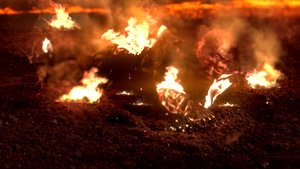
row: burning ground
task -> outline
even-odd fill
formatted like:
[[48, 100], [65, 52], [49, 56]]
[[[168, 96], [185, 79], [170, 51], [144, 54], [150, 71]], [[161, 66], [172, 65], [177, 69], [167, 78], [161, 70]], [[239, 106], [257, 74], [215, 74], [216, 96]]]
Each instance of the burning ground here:
[[[234, 54], [238, 56], [233, 63], [238, 63], [228, 75], [220, 77], [204, 78], [206, 74], [197, 65], [196, 59], [203, 57], [196, 52], [198, 40], [217, 25], [223, 27], [222, 21], [229, 18], [217, 18], [211, 13], [192, 15], [180, 11], [179, 15], [171, 15], [154, 23], [151, 18], [144, 22], [132, 23], [122, 22], [117, 29], [106, 14], [86, 14], [62, 15], [67, 22], [76, 25], [74, 29], [62, 26], [55, 28], [49, 26], [55, 15], [45, 14], [2, 15], [0, 31], [1, 71], [0, 98], [1, 102], [0, 121], [0, 168], [181, 168], [299, 168], [300, 150], [300, 114], [299, 66], [300, 38], [298, 31], [300, 27], [300, 19], [296, 15], [281, 17], [275, 14], [269, 15], [242, 15], [231, 24], [226, 24], [229, 33], [233, 31], [240, 35], [229, 41], [236, 46]], [[151, 29], [149, 35], [144, 33], [137, 39], [150, 40], [145, 43], [138, 42], [133, 44], [146, 44], [141, 53], [135, 51], [131, 54], [123, 46], [118, 49], [118, 44], [113, 45], [110, 38], [101, 39], [102, 35], [112, 28], [113, 38], [119, 37], [126, 38], [122, 33], [133, 29], [135, 31], [142, 27]], [[80, 98], [80, 102], [60, 101], [65, 96], [71, 96], [75, 89], [89, 93], [90, 89], [96, 92], [97, 99], [90, 99], [85, 95]], [[246, 80], [256, 75], [264, 80], [269, 78], [271, 87], [260, 87]], [[215, 96], [220, 90], [209, 88], [222, 81], [226, 82], [228, 88], [215, 99], [204, 99], [208, 96]], [[161, 25], [167, 26], [165, 32], [158, 36]], [[282, 78], [276, 79], [276, 86], [273, 81], [279, 70]], [[210, 68], [211, 72], [219, 73], [219, 69]], [[131, 37], [138, 35], [133, 32]], [[206, 106], [213, 101], [213, 105]]]

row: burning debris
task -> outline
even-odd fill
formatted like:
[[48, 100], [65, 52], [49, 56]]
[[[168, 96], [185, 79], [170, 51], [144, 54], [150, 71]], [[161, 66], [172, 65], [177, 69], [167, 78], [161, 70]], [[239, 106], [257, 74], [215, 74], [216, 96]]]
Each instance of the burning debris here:
[[277, 81], [281, 76], [281, 72], [275, 69], [270, 65], [268, 64], [264, 64], [263, 69], [262, 71], [258, 71], [254, 70], [253, 72], [247, 74], [246, 77], [248, 83], [250, 87], [256, 89], [254, 88], [261, 87], [270, 88], [275, 86], [277, 85]]
[[117, 91], [116, 95], [121, 96], [129, 96], [134, 95], [134, 92], [132, 91], [124, 91], [126, 90], [118, 92]]
[[82, 85], [73, 87], [71, 91], [67, 94], [64, 95], [57, 100], [60, 102], [82, 102], [86, 100], [86, 101], [90, 103], [94, 103], [100, 100], [100, 99], [103, 94], [103, 90], [98, 88], [98, 86], [102, 84], [106, 84], [108, 81], [108, 79], [100, 77], [99, 77], [95, 74], [99, 71], [98, 70], [97, 68], [92, 68], [89, 72], [85, 72], [84, 75], [83, 79], [81, 81]]
[[53, 47], [51, 41], [47, 38], [45, 38], [43, 42], [42, 48], [43, 52], [47, 54], [49, 51], [50, 53], [53, 52]]
[[[240, 67], [235, 65], [235, 51], [236, 40], [239, 36], [238, 30], [243, 26], [237, 26], [233, 24], [218, 25], [214, 22], [209, 30], [206, 29], [199, 41], [194, 43], [196, 48], [189, 49], [194, 57], [197, 68], [202, 71], [201, 75], [204, 75], [205, 80], [210, 80], [215, 79], [209, 88], [205, 100], [203, 105], [198, 101], [192, 100], [186, 92], [178, 79], [179, 70], [172, 66], [166, 67], [167, 71], [165, 74], [164, 81], [156, 85], [156, 90], [161, 105], [170, 113], [181, 116], [194, 122], [205, 121], [211, 121], [215, 117], [209, 108], [213, 105], [218, 96], [228, 89], [234, 83], [229, 79], [235, 71], [243, 74], [249, 70], [242, 71]], [[122, 33], [111, 29], [102, 34], [101, 38], [107, 41], [99, 41], [104, 44], [108, 41], [115, 44], [118, 50], [126, 50], [130, 54], [135, 55], [139, 55], [145, 50], [153, 47], [161, 36], [168, 28], [163, 25], [157, 25], [157, 22], [148, 16], [145, 21], [140, 21], [133, 17], [128, 20], [128, 25]], [[262, 65], [263, 61], [267, 62], [259, 72], [255, 71], [246, 75], [246, 79], [250, 87], [255, 88], [260, 85], [267, 88], [275, 86], [277, 80], [280, 76], [280, 72], [274, 69], [275, 62], [268, 62], [268, 60], [259, 58], [259, 56], [277, 56], [270, 52], [269, 49], [274, 50], [275, 45], [269, 48], [266, 48], [268, 41], [263, 41], [260, 38], [253, 42], [252, 50], [257, 58], [257, 65]], [[93, 67], [89, 72], [85, 72], [83, 79], [81, 81], [82, 85], [73, 87], [70, 92], [62, 96], [57, 100], [60, 102], [85, 102], [94, 103], [100, 100], [103, 93], [103, 89], [97, 88], [102, 84], [106, 84], [109, 79], [98, 77], [96, 74], [98, 70]], [[65, 60], [61, 57], [53, 58], [49, 61], [49, 57], [45, 55], [46, 60], [40, 72], [50, 85], [50, 76], [54, 75], [52, 79], [64, 80], [69, 81], [67, 77], [71, 77], [69, 71], [56, 77], [55, 73], [65, 69], [65, 62], [72, 62], [72, 65], [76, 65], [77, 70], [80, 72], [85, 65], [79, 63], [76, 54], [68, 54], [69, 47], [67, 50], [63, 49], [59, 52], [65, 52], [67, 56]], [[50, 26], [57, 29], [70, 29], [81, 28], [72, 19], [69, 14], [62, 5], [55, 5], [55, 10], [56, 14], [49, 23]], [[124, 90], [114, 94], [113, 99], [117, 100], [121, 103], [126, 102], [132, 107], [151, 107], [152, 104], [142, 101], [140, 96], [133, 91]], [[54, 51], [51, 41], [47, 37], [43, 42], [42, 49], [45, 54], [50, 54]], [[177, 42], [176, 34], [176, 43], [172, 44], [172, 49], [168, 48], [164, 50], [174, 50], [179, 51], [181, 46]], [[237, 105], [227, 103], [218, 107], [234, 107]], [[78, 77], [71, 79], [70, 84], [80, 81]], [[128, 73], [128, 79], [132, 80], [134, 74]], [[122, 66], [117, 66], [117, 71], [123, 71]], [[116, 75], [118, 80], [127, 76]], [[102, 51], [97, 51], [102, 49], [95, 49], [95, 53], [99, 52], [102, 57]], [[135, 72], [144, 68], [134, 67]], [[105, 60], [100, 57], [101, 63], [106, 64]], [[56, 67], [57, 62], [63, 62], [59, 67]], [[81, 34], [85, 30], [81, 30], [75, 32]], [[206, 3], [207, 7], [216, 5]], [[182, 39], [189, 42], [192, 39]], [[59, 50], [57, 44], [55, 52]], [[73, 66], [69, 69], [74, 72]], [[166, 6], [173, 8], [172, 4]], [[114, 61], [118, 62], [119, 57]], [[201, 5], [201, 9], [206, 7]], [[153, 53], [149, 51], [149, 56]], [[125, 64], [121, 61], [120, 65]], [[49, 68], [50, 73], [46, 72]], [[61, 56], [58, 51], [57, 55]], [[177, 4], [180, 6], [185, 4]], [[64, 30], [61, 34], [65, 34]], [[53, 38], [53, 42], [57, 42]], [[127, 57], [127, 53], [123, 53]], [[276, 60], [272, 58], [269, 60]], [[79, 74], [78, 72], [73, 74]]]
[[116, 44], [118, 49], [125, 49], [130, 53], [135, 55], [139, 55], [144, 49], [145, 48], [151, 48], [156, 42], [159, 37], [167, 28], [166, 26], [162, 25], [158, 30], [155, 38], [151, 38], [150, 31], [150, 25], [145, 21], [141, 22], [143, 23], [138, 23], [137, 19], [131, 17], [128, 21], [128, 25], [125, 29], [126, 35], [124, 35], [118, 32], [116, 32], [112, 29], [109, 30], [102, 35], [102, 39], [104, 39], [110, 41], [114, 44]]
[[219, 107], [237, 107], [239, 105], [235, 104], [234, 104], [227, 102], [227, 103], [219, 105]]
[[168, 66], [170, 67], [166, 67], [167, 71], [164, 78], [165, 80], [157, 85], [156, 88], [158, 95], [162, 105], [170, 112], [176, 114], [187, 114], [187, 107], [184, 106], [184, 103], [187, 101], [186, 94], [184, 91], [184, 88], [180, 85], [178, 80], [177, 79], [177, 75], [180, 71], [178, 69], [172, 66]]
[[218, 96], [221, 94], [228, 88], [232, 85], [232, 81], [231, 83], [229, 79], [228, 78], [232, 75], [230, 74], [224, 74], [219, 77], [219, 78], [214, 80], [214, 82], [210, 87], [207, 96], [205, 98], [205, 102], [204, 106], [206, 109], [212, 106], [212, 105]]
[[58, 4], [59, 5], [55, 5], [55, 9], [56, 15], [54, 16], [49, 24], [52, 27], [58, 29], [71, 29], [80, 28], [80, 26], [76, 24], [65, 10], [65, 9], [62, 5]]

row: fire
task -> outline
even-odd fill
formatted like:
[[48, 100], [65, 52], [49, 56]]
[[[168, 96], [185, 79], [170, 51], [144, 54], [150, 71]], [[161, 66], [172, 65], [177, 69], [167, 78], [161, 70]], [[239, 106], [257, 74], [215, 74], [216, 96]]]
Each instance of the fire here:
[[44, 38], [46, 39], [43, 41], [42, 49], [44, 53], [52, 52], [53, 51], [53, 47], [50, 40], [48, 38]]
[[0, 15], [14, 15], [18, 14], [18, 12], [8, 7], [4, 8], [1, 9], [0, 7]]
[[[0, 8], [0, 15], [11, 15], [28, 14], [40, 14], [44, 13], [55, 14], [55, 9], [51, 8], [45, 8], [39, 9], [35, 8], [31, 10], [16, 10], [9, 7], [5, 7], [7, 8]], [[102, 8], [84, 8], [80, 6], [75, 6], [65, 5], [68, 6], [68, 12], [71, 13], [90, 13], [105, 14], [109, 14], [110, 12], [110, 10]]]
[[167, 28], [167, 27], [163, 25], [159, 28], [157, 33], [156, 38], [151, 38], [149, 38], [150, 35], [149, 30], [150, 26], [149, 25], [146, 21], [139, 23], [138, 22], [135, 18], [131, 17], [128, 21], [128, 25], [125, 29], [126, 35], [122, 35], [121, 33], [117, 32], [116, 32], [112, 29], [110, 29], [102, 35], [102, 39], [104, 39], [110, 41], [114, 44], [116, 44], [118, 49], [125, 49], [130, 53], [135, 55], [139, 55], [144, 49], [145, 48], [150, 48], [154, 45], [157, 40], [157, 39]]
[[210, 107], [212, 107], [211, 106], [219, 95], [221, 94], [228, 88], [232, 85], [232, 81], [231, 83], [229, 79], [228, 78], [232, 75], [230, 74], [224, 74], [219, 77], [219, 78], [214, 80], [214, 82], [210, 87], [208, 91], [208, 93], [206, 97], [205, 98], [205, 102], [204, 106], [206, 109]]
[[69, 15], [70, 14], [66, 12], [64, 7], [60, 5], [57, 5], [55, 8], [56, 15], [54, 16], [49, 24], [51, 27], [59, 29], [69, 29], [80, 28], [72, 19]]
[[103, 94], [103, 90], [98, 88], [98, 87], [100, 84], [104, 84], [108, 82], [108, 79], [100, 77], [99, 77], [95, 74], [99, 71], [98, 70], [97, 68], [92, 68], [89, 72], [85, 72], [84, 75], [83, 79], [81, 81], [82, 85], [73, 87], [69, 94], [66, 94], [61, 97], [60, 97], [58, 101], [63, 102], [73, 101], [77, 102], [81, 102], [85, 100], [85, 99], [90, 103], [94, 103], [100, 100], [100, 99]]
[[232, 104], [227, 102], [227, 103], [219, 105], [219, 107], [237, 107], [239, 105], [235, 104]]
[[300, 2], [299, 1], [291, 0], [263, 0], [265, 1], [259, 0], [245, 0], [245, 2], [243, 3], [258, 7], [282, 7], [287, 6], [292, 7], [299, 6], [300, 4]]
[[175, 16], [181, 18], [195, 19], [196, 18], [204, 18], [208, 16], [206, 15], [220, 16], [236, 14], [237, 11], [241, 15], [250, 16], [248, 15], [269, 16], [299, 16], [300, 14], [299, 10], [300, 6], [300, 1], [294, 0], [233, 0], [231, 1], [227, 1], [223, 3], [222, 2], [216, 3], [202, 3], [198, 1], [185, 2], [179, 3], [169, 4], [162, 6], [160, 10], [164, 10], [167, 14]]
[[277, 79], [278, 80], [281, 76], [281, 72], [277, 70], [269, 64], [265, 63], [263, 67], [263, 70], [258, 72], [255, 70], [252, 72], [247, 74], [246, 77], [248, 84], [251, 88], [256, 88], [259, 86], [267, 88], [270, 88], [276, 86]]
[[177, 79], [177, 75], [180, 71], [178, 69], [172, 66], [166, 67], [167, 71], [164, 78], [166, 80], [160, 83], [156, 86], [156, 90], [157, 92], [162, 105], [170, 112], [175, 114], [180, 113], [184, 113], [185, 109], [182, 109], [182, 105], [185, 100], [186, 100], [185, 95], [184, 89], [179, 83]]

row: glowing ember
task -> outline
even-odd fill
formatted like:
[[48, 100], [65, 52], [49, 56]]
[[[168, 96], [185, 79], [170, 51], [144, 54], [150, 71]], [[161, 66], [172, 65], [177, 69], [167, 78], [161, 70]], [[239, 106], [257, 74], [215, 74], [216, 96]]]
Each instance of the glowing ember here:
[[223, 93], [226, 89], [230, 87], [232, 84], [228, 78], [232, 75], [230, 74], [224, 74], [219, 77], [219, 78], [214, 80], [214, 82], [210, 87], [208, 91], [208, 95], [205, 98], [205, 102], [204, 106], [206, 109], [210, 107], [212, 107], [211, 106], [219, 95]]
[[50, 40], [48, 38], [44, 38], [46, 39], [43, 41], [42, 49], [44, 53], [52, 52], [53, 51], [53, 47]]
[[137, 100], [136, 102], [130, 104], [130, 105], [137, 106], [150, 106], [150, 104], [146, 103], [141, 100]]
[[115, 94], [117, 95], [121, 95], [128, 96], [133, 95], [135, 94], [131, 91], [122, 91]]
[[236, 104], [232, 104], [227, 102], [227, 103], [220, 105], [218, 106], [223, 107], [237, 107], [237, 105]]
[[186, 95], [185, 94], [184, 89], [179, 83], [177, 79], [177, 75], [179, 72], [177, 68], [171, 66], [166, 68], [167, 70], [164, 79], [166, 79], [155, 87], [162, 105], [170, 112], [175, 114], [180, 113], [187, 114], [187, 106], [185, 106], [186, 99]]
[[82, 85], [73, 87], [73, 88], [69, 93], [69, 94], [64, 95], [58, 100], [62, 102], [69, 101], [81, 102], [85, 100], [86, 99], [89, 103], [93, 103], [99, 101], [103, 93], [103, 90], [98, 88], [98, 87], [100, 84], [104, 84], [108, 82], [108, 79], [100, 77], [97, 77], [96, 72], [97, 74], [98, 70], [97, 68], [92, 68], [89, 72], [85, 72], [84, 74], [84, 78], [81, 81]]
[[281, 76], [281, 72], [272, 67], [270, 64], [264, 64], [263, 69], [264, 70], [257, 72], [255, 69], [252, 73], [248, 73], [246, 76], [247, 82], [248, 80], [248, 85], [252, 88], [257, 88], [258, 86], [262, 87], [269, 88], [276, 86], [277, 79], [278, 80]]
[[69, 15], [70, 14], [65, 11], [65, 8], [60, 5], [57, 5], [55, 8], [56, 15], [54, 16], [49, 24], [52, 27], [59, 29], [69, 29], [80, 28], [72, 19]]
[[166, 26], [162, 26], [158, 29], [157, 36], [158, 37], [154, 38], [149, 38], [150, 35], [149, 30], [150, 26], [149, 25], [146, 21], [139, 23], [138, 22], [135, 18], [130, 18], [128, 21], [128, 25], [125, 29], [126, 35], [123, 35], [111, 29], [106, 32], [102, 35], [102, 39], [108, 40], [112, 42], [114, 44], [116, 44], [118, 49], [125, 49], [130, 53], [135, 55], [139, 55], [143, 50], [145, 47], [150, 48], [154, 45], [157, 40], [156, 38], [157, 38], [162, 34], [162, 32], [166, 30]]

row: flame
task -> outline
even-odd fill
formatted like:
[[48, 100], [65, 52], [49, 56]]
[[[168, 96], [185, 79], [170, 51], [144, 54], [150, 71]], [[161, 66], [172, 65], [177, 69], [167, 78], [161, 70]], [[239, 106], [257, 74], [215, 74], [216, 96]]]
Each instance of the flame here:
[[[28, 14], [38, 14], [47, 13], [54, 14], [56, 13], [55, 9], [51, 8], [47, 8], [39, 9], [35, 8], [31, 10], [26, 10], [22, 11], [15, 10], [9, 7], [4, 7], [6, 8], [0, 8], [0, 15], [11, 15]], [[74, 6], [64, 5], [68, 7], [68, 12], [71, 13], [92, 13], [105, 14], [109, 14], [110, 12], [110, 10], [102, 8], [84, 8], [80, 6]]]
[[218, 16], [231, 15], [235, 15], [237, 11], [241, 15], [250, 16], [248, 15], [268, 16], [272, 17], [273, 16], [300, 16], [300, 1], [296, 0], [234, 0], [234, 1], [222, 3], [223, 2], [215, 3], [202, 3], [198, 1], [185, 2], [179, 3], [169, 4], [162, 6], [157, 10], [163, 11], [167, 14], [181, 18], [193, 19], [198, 18], [203, 18], [209, 15]]
[[115, 94], [117, 95], [130, 96], [135, 94], [131, 91], [122, 91]]
[[205, 96], [205, 101], [204, 108], [208, 108], [211, 107], [211, 106], [219, 95], [221, 94], [228, 88], [232, 85], [232, 81], [231, 83], [229, 79], [228, 78], [232, 75], [230, 74], [224, 74], [219, 77], [219, 78], [214, 80], [214, 82], [210, 87], [208, 91], [208, 93], [206, 97]]
[[66, 12], [64, 7], [60, 5], [56, 5], [55, 9], [56, 15], [54, 16], [49, 24], [51, 27], [59, 29], [69, 29], [80, 28], [72, 19], [69, 15], [70, 14]]
[[179, 113], [183, 113], [186, 114], [187, 112], [187, 107], [183, 105], [186, 99], [184, 89], [179, 83], [177, 79], [177, 75], [180, 71], [178, 69], [172, 66], [166, 67], [167, 71], [164, 78], [166, 80], [160, 83], [156, 86], [156, 90], [157, 92], [162, 105], [170, 112], [175, 114]]
[[165, 79], [166, 80], [157, 85], [157, 92], [160, 93], [158, 92], [162, 89], [171, 89], [177, 91], [177, 92], [185, 94], [184, 89], [179, 83], [177, 79], [178, 78], [177, 75], [179, 72], [180, 71], [176, 68], [172, 66], [166, 67], [167, 71], [165, 74], [164, 80]]
[[89, 103], [91, 103], [98, 102], [103, 94], [103, 90], [98, 88], [98, 87], [100, 84], [104, 84], [108, 82], [108, 79], [100, 77], [99, 77], [95, 74], [99, 71], [98, 70], [97, 68], [92, 68], [89, 72], [85, 72], [84, 75], [83, 79], [81, 81], [82, 85], [73, 87], [71, 91], [67, 94], [66, 94], [61, 97], [60, 97], [58, 101], [63, 102], [73, 101], [77, 102], [81, 102], [85, 100], [86, 98]]
[[0, 9], [0, 15], [15, 15], [19, 13], [19, 12], [12, 9], [8, 7]]
[[291, 7], [296, 7], [300, 5], [300, 2], [295, 0], [262, 0], [264, 1], [260, 0], [245, 0], [244, 4], [247, 4], [258, 7], [282, 7], [286, 6]]
[[118, 32], [116, 32], [112, 29], [110, 29], [102, 35], [102, 39], [104, 39], [110, 41], [114, 44], [116, 44], [118, 49], [125, 49], [130, 53], [136, 55], [140, 55], [144, 48], [150, 48], [154, 45], [157, 40], [157, 39], [162, 33], [162, 32], [166, 30], [166, 26], [162, 25], [158, 30], [157, 34], [156, 38], [151, 38], [149, 38], [150, 35], [149, 30], [150, 26], [149, 25], [146, 21], [139, 23], [138, 22], [135, 18], [131, 17], [128, 21], [128, 25], [125, 29], [126, 35], [123, 35]]
[[53, 51], [53, 47], [50, 40], [48, 38], [44, 38], [46, 39], [43, 41], [42, 49], [44, 53], [52, 52]]
[[227, 103], [219, 105], [219, 107], [237, 107], [239, 105], [235, 104], [232, 104], [228, 102]]
[[247, 73], [246, 78], [247, 81], [249, 86], [254, 89], [258, 87], [259, 86], [267, 88], [270, 88], [276, 86], [277, 82], [276, 84], [277, 81], [281, 76], [282, 75], [280, 71], [277, 70], [269, 64], [265, 63], [263, 67], [263, 70], [258, 72], [255, 69], [253, 72], [249, 73]]

